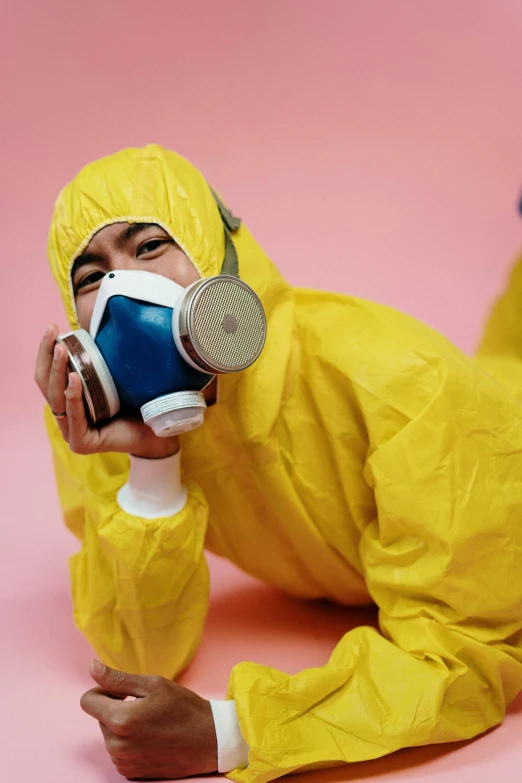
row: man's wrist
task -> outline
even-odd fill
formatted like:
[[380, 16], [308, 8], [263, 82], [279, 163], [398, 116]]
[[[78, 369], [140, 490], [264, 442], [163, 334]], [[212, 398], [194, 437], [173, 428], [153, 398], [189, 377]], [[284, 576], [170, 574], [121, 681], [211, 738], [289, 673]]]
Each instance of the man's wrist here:
[[202, 766], [200, 772], [202, 774], [212, 774], [218, 772], [219, 759], [217, 737], [213, 713], [210, 701], [204, 699], [205, 709], [204, 721], [199, 736], [201, 740], [203, 748], [205, 748], [204, 758], [202, 758]]
[[162, 459], [175, 455], [180, 449], [180, 442], [178, 436], [174, 436], [170, 438], [157, 438], [158, 444], [151, 445], [142, 452], [138, 451], [133, 452], [128, 456], [136, 457], [142, 459], [149, 459], [153, 460]]

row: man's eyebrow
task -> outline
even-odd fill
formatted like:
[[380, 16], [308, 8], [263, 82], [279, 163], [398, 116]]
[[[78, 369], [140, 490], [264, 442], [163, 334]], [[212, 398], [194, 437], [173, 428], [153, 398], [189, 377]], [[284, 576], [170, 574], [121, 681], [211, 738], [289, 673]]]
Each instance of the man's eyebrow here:
[[121, 232], [115, 239], [115, 244], [118, 249], [123, 249], [127, 243], [132, 237], [146, 229], [152, 226], [157, 226], [153, 223], [134, 223], [129, 225], [124, 229]]

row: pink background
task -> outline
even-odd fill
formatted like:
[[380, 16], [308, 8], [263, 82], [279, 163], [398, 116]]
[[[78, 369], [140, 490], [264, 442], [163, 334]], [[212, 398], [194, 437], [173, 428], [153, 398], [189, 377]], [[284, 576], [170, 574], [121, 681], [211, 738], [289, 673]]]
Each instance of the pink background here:
[[[78, 547], [61, 523], [41, 420], [41, 400], [32, 380], [36, 347], [49, 319], [66, 325], [45, 261], [46, 234], [57, 190], [86, 162], [122, 147], [156, 141], [179, 151], [198, 165], [244, 219], [287, 277], [296, 284], [349, 292], [394, 305], [437, 327], [468, 352], [476, 344], [484, 316], [521, 244], [522, 223], [515, 210], [521, 182], [522, 70], [522, 5], [519, 0], [314, 0], [136, 1], [4, 0], [0, 47], [2, 82], [1, 211], [4, 266], [1, 323], [3, 365], [1, 390], [2, 506], [1, 544], [2, 780], [88, 783], [121, 780], [105, 754], [98, 725], [77, 706], [82, 692], [92, 685], [86, 672], [91, 651], [72, 625], [66, 557]], [[253, 659], [291, 671], [322, 663], [346, 628], [369, 618], [337, 609], [303, 605], [279, 595], [213, 560], [213, 596], [209, 623], [200, 653], [183, 681], [204, 695], [223, 696], [229, 669], [239, 659]], [[517, 700], [501, 728], [468, 745], [406, 751], [374, 763], [306, 777], [310, 781], [371, 779], [455, 783], [518, 779], [522, 762], [522, 699]]]

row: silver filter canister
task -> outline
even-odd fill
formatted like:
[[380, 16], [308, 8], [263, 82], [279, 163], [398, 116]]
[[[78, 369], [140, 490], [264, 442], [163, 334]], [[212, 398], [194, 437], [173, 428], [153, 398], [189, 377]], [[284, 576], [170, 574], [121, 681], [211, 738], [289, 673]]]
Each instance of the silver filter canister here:
[[81, 380], [87, 411], [92, 424], [96, 424], [117, 414], [120, 409], [120, 402], [116, 388], [105, 361], [94, 340], [85, 329], [78, 330], [58, 336], [57, 341], [65, 346], [68, 352], [69, 364], [69, 370], [77, 373]]
[[266, 317], [260, 299], [251, 288], [236, 277], [224, 275], [198, 281], [188, 289], [173, 313], [173, 334], [176, 342], [196, 368], [212, 374], [220, 374], [240, 371], [251, 365], [260, 355], [266, 339]]

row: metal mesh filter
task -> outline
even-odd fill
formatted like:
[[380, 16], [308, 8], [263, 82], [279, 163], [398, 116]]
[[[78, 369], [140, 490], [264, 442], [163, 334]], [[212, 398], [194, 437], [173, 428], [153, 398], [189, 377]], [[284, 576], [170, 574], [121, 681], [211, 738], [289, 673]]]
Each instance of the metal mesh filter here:
[[239, 370], [248, 366], [259, 356], [264, 344], [266, 333], [266, 318], [260, 301], [253, 291], [239, 281], [228, 277], [214, 279], [197, 293], [192, 304], [190, 317], [191, 335], [195, 347], [205, 360], [225, 372]]

